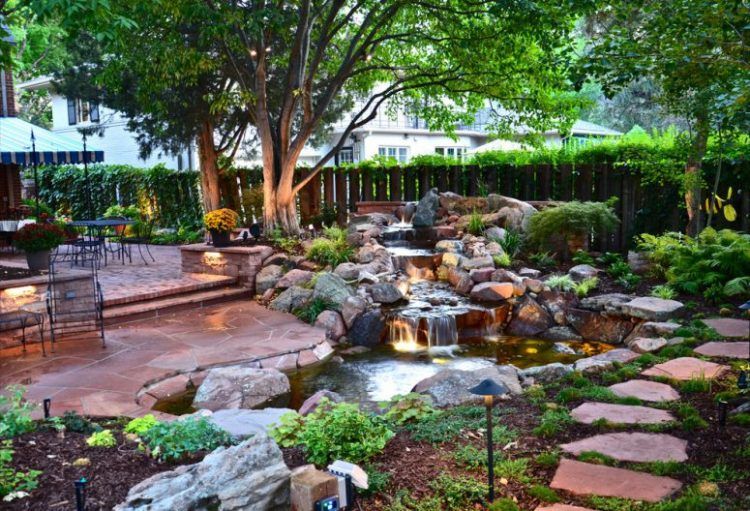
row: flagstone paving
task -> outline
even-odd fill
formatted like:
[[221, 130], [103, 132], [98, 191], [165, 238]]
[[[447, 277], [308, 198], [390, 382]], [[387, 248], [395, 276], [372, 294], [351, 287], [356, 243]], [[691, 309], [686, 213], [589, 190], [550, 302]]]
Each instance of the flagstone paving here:
[[687, 441], [667, 434], [631, 432], [614, 433], [597, 435], [574, 442], [560, 445], [561, 449], [566, 452], [577, 456], [583, 452], [594, 451], [605, 455], [620, 461], [640, 462], [673, 461], [684, 461], [689, 458], [686, 451]]
[[550, 488], [564, 490], [579, 495], [595, 495], [609, 497], [615, 497], [652, 502], [657, 502], [672, 495], [682, 487], [682, 483], [675, 479], [624, 469], [580, 462], [574, 460], [562, 459], [552, 481]]
[[744, 359], [750, 358], [750, 342], [709, 342], [694, 349], [695, 352], [705, 356]]
[[698, 378], [713, 379], [718, 377], [725, 373], [730, 367], [690, 357], [680, 357], [652, 367], [643, 371], [641, 375], [645, 376], [662, 377], [666, 377], [672, 379], [685, 381]]
[[535, 511], [595, 511], [588, 508], [577, 506], [570, 505], [564, 504], [557, 503], [550, 505], [546, 505], [539, 507], [537, 507]]
[[637, 379], [611, 385], [609, 388], [614, 394], [620, 397], [633, 397], [644, 401], [655, 402], [665, 402], [678, 400], [680, 396], [679, 392], [669, 385], [662, 383]]
[[730, 318], [717, 318], [713, 319], [706, 319], [702, 320], [703, 323], [712, 328], [720, 335], [723, 337], [732, 338], [747, 338], [750, 334], [750, 320]]
[[656, 424], [675, 420], [674, 416], [668, 411], [642, 406], [623, 405], [597, 402], [586, 402], [571, 411], [572, 418], [579, 423], [590, 424], [602, 419], [614, 424]]
[[325, 331], [302, 322], [293, 315], [270, 310], [247, 299], [195, 310], [186, 311], [154, 319], [135, 322], [107, 329], [107, 348], [103, 350], [97, 338], [63, 340], [56, 345], [56, 352], [42, 357], [37, 345], [30, 345], [27, 354], [16, 348], [0, 350], [0, 387], [10, 384], [21, 384], [27, 387], [27, 399], [39, 402], [45, 398], [52, 398], [52, 414], [59, 414], [69, 410], [94, 416], [138, 416], [149, 411], [136, 401], [137, 394], [143, 387], [179, 374], [203, 370], [212, 366], [261, 360], [263, 366], [288, 354], [300, 354], [293, 359], [299, 364], [315, 363], [329, 355], [331, 350], [321, 348], [325, 343]]

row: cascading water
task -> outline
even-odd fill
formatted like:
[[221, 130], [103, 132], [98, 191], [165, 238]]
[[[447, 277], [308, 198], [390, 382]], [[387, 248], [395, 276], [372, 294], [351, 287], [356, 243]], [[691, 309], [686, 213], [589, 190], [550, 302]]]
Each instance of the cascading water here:
[[429, 317], [424, 318], [427, 324], [427, 340], [429, 348], [440, 346], [448, 346], [458, 344], [458, 332], [456, 318], [454, 315], [443, 315], [445, 316]]
[[389, 321], [389, 338], [395, 349], [399, 351], [411, 352], [419, 350], [418, 338], [420, 318], [407, 316], [394, 316]]

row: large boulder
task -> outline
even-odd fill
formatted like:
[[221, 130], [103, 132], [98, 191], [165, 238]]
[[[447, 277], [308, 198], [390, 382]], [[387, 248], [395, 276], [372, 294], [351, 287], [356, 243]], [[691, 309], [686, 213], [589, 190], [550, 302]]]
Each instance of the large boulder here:
[[244, 440], [253, 436], [267, 434], [268, 430], [280, 424], [280, 418], [285, 414], [294, 411], [288, 408], [269, 408], [258, 410], [236, 409], [224, 409], [213, 412], [209, 410], [201, 410], [192, 415], [199, 417], [204, 417], [215, 425], [229, 434], [236, 440]]
[[549, 364], [522, 369], [518, 371], [519, 377], [523, 380], [529, 380], [529, 382], [538, 383], [548, 383], [559, 380], [573, 371], [573, 366], [557, 362]]
[[489, 210], [501, 213], [502, 223], [494, 223], [501, 227], [519, 232], [526, 232], [531, 218], [538, 211], [530, 204], [513, 198], [495, 194], [489, 194], [487, 198]]
[[662, 322], [674, 317], [681, 312], [684, 306], [681, 302], [673, 300], [662, 299], [654, 297], [637, 297], [632, 300], [622, 305], [621, 308], [622, 313], [633, 317], [650, 321]]
[[476, 285], [471, 289], [470, 298], [473, 300], [481, 302], [497, 302], [505, 300], [513, 296], [514, 292], [514, 287], [512, 283], [484, 282]]
[[600, 271], [596, 268], [590, 265], [586, 264], [579, 264], [569, 269], [568, 273], [570, 277], [577, 281], [581, 281], [589, 278], [596, 277]]
[[537, 335], [554, 325], [554, 320], [543, 307], [538, 304], [535, 300], [527, 296], [514, 309], [512, 318], [506, 330], [509, 335], [528, 337], [532, 337]]
[[437, 211], [440, 205], [437, 189], [430, 189], [419, 202], [417, 205], [416, 211], [412, 219], [412, 225], [415, 227], [432, 227], [435, 223]]
[[326, 337], [332, 341], [336, 341], [346, 334], [346, 327], [341, 315], [338, 311], [327, 310], [320, 313], [316, 319], [315, 326], [324, 329], [326, 332]]
[[299, 410], [299, 414], [303, 416], [310, 414], [318, 407], [324, 398], [333, 403], [340, 403], [344, 401], [343, 397], [338, 393], [325, 389], [318, 391], [304, 401]]
[[367, 308], [367, 302], [362, 298], [358, 296], [352, 296], [346, 298], [343, 303], [341, 309], [341, 314], [347, 328], [351, 328], [354, 322]]
[[331, 303], [336, 310], [340, 310], [341, 306], [345, 299], [353, 295], [352, 291], [341, 277], [332, 273], [323, 273], [317, 279], [313, 291], [312, 298], [324, 300]]
[[504, 366], [492, 366], [470, 371], [451, 369], [444, 369], [432, 376], [422, 380], [415, 385], [412, 391], [428, 395], [432, 398], [434, 405], [440, 407], [456, 406], [468, 404], [474, 404], [481, 400], [481, 397], [472, 394], [467, 391], [488, 377], [499, 383], [504, 383], [509, 389], [510, 393], [516, 395], [522, 392], [516, 368], [506, 365]]
[[634, 323], [628, 319], [606, 313], [602, 313], [576, 308], [572, 308], [567, 311], [566, 318], [568, 322], [585, 340], [606, 342], [611, 343], [621, 343], [630, 334], [634, 327]]
[[369, 287], [368, 291], [374, 302], [378, 303], [391, 304], [404, 299], [402, 292], [399, 289], [394, 283], [386, 282], [372, 285]]
[[581, 359], [575, 362], [574, 366], [574, 370], [586, 373], [596, 373], [611, 369], [615, 363], [626, 364], [638, 358], [638, 354], [628, 349], [614, 349], [607, 352]]
[[619, 313], [623, 304], [631, 301], [633, 298], [632, 296], [620, 293], [611, 293], [588, 297], [581, 300], [579, 308], [600, 312]]
[[115, 507], [114, 511], [172, 511], [176, 510], [195, 511], [219, 510], [224, 511], [288, 511], [290, 507], [290, 472], [283, 460], [282, 452], [273, 440], [265, 435], [257, 435], [236, 446], [218, 449], [207, 455], [200, 463], [180, 466], [173, 470], [154, 475], [131, 488], [124, 502]]
[[558, 325], [567, 325], [567, 314], [568, 310], [577, 304], [577, 299], [574, 293], [566, 293], [555, 290], [544, 290], [538, 293], [537, 300], [550, 314]]
[[385, 328], [385, 324], [380, 310], [373, 310], [359, 315], [354, 321], [347, 335], [349, 342], [356, 346], [373, 347], [380, 344]]
[[272, 264], [262, 268], [256, 275], [255, 286], [256, 293], [261, 295], [269, 289], [273, 289], [281, 278], [283, 274], [283, 268], [278, 265]]
[[554, 326], [539, 334], [539, 338], [555, 342], [562, 341], [581, 341], [582, 337], [578, 333], [568, 326]]
[[452, 192], [444, 192], [440, 194], [439, 201], [440, 207], [449, 212], [457, 212], [461, 214], [467, 214], [476, 211], [484, 213], [488, 211], [488, 203], [486, 198], [480, 197], [465, 197]]
[[465, 270], [469, 271], [473, 269], [490, 268], [494, 268], [494, 264], [492, 256], [488, 255], [484, 256], [476, 257], [469, 259], [464, 259], [461, 265]]
[[313, 290], [296, 286], [292, 286], [285, 290], [270, 303], [269, 306], [272, 310], [287, 312], [291, 312], [304, 306], [312, 298]]
[[334, 274], [340, 277], [345, 280], [350, 281], [357, 280], [359, 277], [361, 269], [359, 265], [355, 263], [349, 262], [345, 262], [338, 265], [334, 270]]
[[457, 240], [453, 240], [445, 239], [437, 242], [434, 247], [436, 252], [462, 253], [464, 249], [462, 241]]
[[281, 277], [281, 279], [277, 282], [276, 287], [279, 289], [286, 289], [295, 286], [301, 286], [311, 281], [314, 275], [314, 273], [310, 271], [299, 269], [292, 269]]
[[276, 369], [262, 369], [237, 366], [230, 366], [211, 369], [197, 391], [194, 399], [193, 406], [200, 409], [208, 409], [214, 411], [224, 409], [246, 409], [259, 408], [271, 405], [290, 393], [290, 385], [288, 377]]

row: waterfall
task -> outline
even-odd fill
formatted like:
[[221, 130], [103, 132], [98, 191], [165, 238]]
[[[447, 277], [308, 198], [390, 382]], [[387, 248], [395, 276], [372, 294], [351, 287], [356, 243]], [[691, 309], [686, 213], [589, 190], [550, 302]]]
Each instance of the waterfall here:
[[485, 320], [485, 335], [491, 335], [496, 333], [495, 322], [496, 324], [496, 313], [495, 308], [491, 308], [486, 311]]
[[389, 330], [389, 338], [395, 349], [399, 351], [417, 351], [419, 348], [418, 342], [418, 337], [420, 318], [407, 316], [396, 316], [390, 319]]
[[456, 316], [447, 314], [445, 315], [425, 318], [427, 325], [427, 335], [428, 345], [430, 348], [438, 346], [446, 346], [458, 344], [458, 336]]

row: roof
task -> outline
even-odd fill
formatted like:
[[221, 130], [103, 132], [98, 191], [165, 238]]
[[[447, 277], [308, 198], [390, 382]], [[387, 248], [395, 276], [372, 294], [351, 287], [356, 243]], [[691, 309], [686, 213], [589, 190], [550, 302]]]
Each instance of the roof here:
[[[50, 131], [15, 117], [0, 117], [0, 162], [4, 164], [15, 164], [26, 166], [33, 164], [35, 155], [39, 164], [84, 163], [83, 142]], [[91, 147], [87, 145], [87, 162], [100, 162], [104, 160], [104, 152]], [[32, 132], [34, 136], [36, 153], [32, 152]]]
[[38, 77], [31, 79], [16, 85], [17, 90], [25, 90], [32, 91], [36, 90], [49, 88], [52, 81], [52, 76], [43, 75]]
[[588, 121], [576, 120], [571, 128], [570, 133], [572, 135], [580, 134], [604, 136], [621, 136], [623, 133]]
[[517, 142], [501, 139], [497, 139], [490, 142], [467, 151], [468, 154], [472, 154], [493, 151], [504, 151], [521, 150], [528, 149], [524, 145]]

